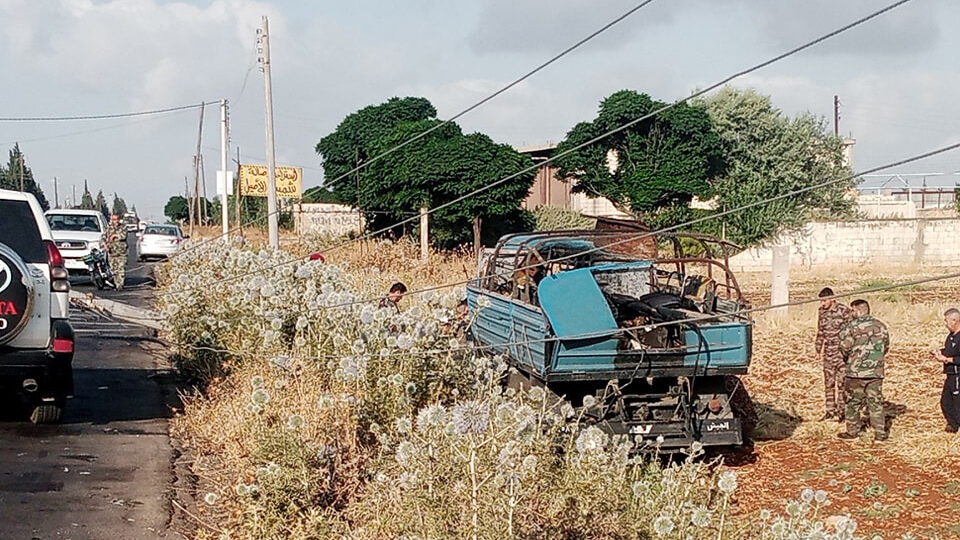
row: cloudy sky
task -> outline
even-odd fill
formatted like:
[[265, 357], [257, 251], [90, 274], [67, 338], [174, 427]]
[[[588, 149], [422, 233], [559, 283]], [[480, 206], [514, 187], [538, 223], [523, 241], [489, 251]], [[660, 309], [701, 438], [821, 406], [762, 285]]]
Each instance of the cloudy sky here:
[[[302, 166], [307, 187], [322, 183], [321, 161], [312, 148], [350, 112], [393, 96], [417, 95], [429, 98], [444, 118], [454, 115], [629, 9], [640, 0], [412, 0], [398, 1], [245, 0], [0, 0], [2, 81], [2, 117], [60, 116], [122, 113], [181, 106], [226, 98], [231, 102], [232, 160], [239, 145], [245, 163], [264, 163], [264, 81], [256, 63], [256, 30], [263, 14], [270, 17], [278, 164]], [[622, 88], [642, 91], [669, 102], [888, 4], [893, 0], [656, 0], [584, 47], [459, 121], [465, 131], [483, 131], [499, 141], [521, 146], [559, 141], [577, 121], [593, 119], [600, 99]], [[834, 94], [842, 100], [840, 131], [857, 139], [853, 164], [858, 171], [960, 140], [960, 68], [958, 64], [960, 3], [953, 0], [913, 0], [871, 23], [735, 82], [768, 94], [787, 115], [809, 110], [832, 121]], [[93, 191], [117, 192], [145, 216], [160, 217], [165, 200], [183, 190], [185, 176], [192, 178], [199, 110], [130, 119], [63, 122], [0, 122], [0, 147], [7, 151], [16, 141], [52, 201], [54, 176], [59, 178], [61, 200], [87, 179]], [[207, 107], [202, 146], [210, 194], [219, 162], [219, 110]], [[947, 172], [960, 170], [960, 152], [899, 168], [901, 172]], [[952, 185], [960, 176], [928, 179]]]

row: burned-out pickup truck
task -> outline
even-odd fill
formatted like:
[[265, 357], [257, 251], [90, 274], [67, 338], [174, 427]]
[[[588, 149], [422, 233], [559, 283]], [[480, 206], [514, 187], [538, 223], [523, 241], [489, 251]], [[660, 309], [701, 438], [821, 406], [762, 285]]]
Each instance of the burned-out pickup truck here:
[[672, 234], [658, 236], [652, 252], [638, 253], [635, 233], [583, 230], [506, 235], [480, 259], [477, 278], [466, 290], [473, 321], [472, 337], [482, 350], [506, 356], [511, 367], [511, 384], [543, 386], [575, 407], [585, 420], [616, 434], [638, 435], [652, 444], [662, 436], [661, 450], [681, 449], [697, 441], [706, 446], [742, 445], [755, 417], [738, 376], [746, 373], [751, 359], [752, 322], [742, 311], [748, 307], [728, 266], [728, 257], [737, 247], [708, 236]]

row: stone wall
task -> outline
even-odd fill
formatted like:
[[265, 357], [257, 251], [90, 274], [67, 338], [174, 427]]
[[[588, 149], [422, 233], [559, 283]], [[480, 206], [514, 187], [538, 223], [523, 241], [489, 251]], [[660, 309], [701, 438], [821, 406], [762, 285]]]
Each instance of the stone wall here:
[[[939, 219], [910, 219], [870, 220], [839, 222], [817, 222], [809, 224], [802, 233], [782, 240], [777, 245], [789, 247], [791, 268], [879, 265], [901, 266], [906, 265], [960, 266], [960, 219], [954, 218]], [[770, 271], [772, 266], [772, 247], [750, 249], [731, 258], [731, 269], [735, 272]]]

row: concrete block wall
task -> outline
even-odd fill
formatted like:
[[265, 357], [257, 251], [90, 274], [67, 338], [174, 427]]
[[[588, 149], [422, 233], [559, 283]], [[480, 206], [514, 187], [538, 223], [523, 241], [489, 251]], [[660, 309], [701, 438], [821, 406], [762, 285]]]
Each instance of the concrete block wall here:
[[[809, 224], [801, 233], [781, 240], [777, 245], [788, 247], [790, 252], [790, 264], [792, 268], [811, 268], [821, 266], [897, 265], [960, 266], [960, 218], [940, 219], [913, 219], [871, 220], [840, 222], [817, 222]], [[731, 258], [731, 269], [735, 272], [770, 271], [772, 263], [772, 251], [771, 247], [749, 249]]]

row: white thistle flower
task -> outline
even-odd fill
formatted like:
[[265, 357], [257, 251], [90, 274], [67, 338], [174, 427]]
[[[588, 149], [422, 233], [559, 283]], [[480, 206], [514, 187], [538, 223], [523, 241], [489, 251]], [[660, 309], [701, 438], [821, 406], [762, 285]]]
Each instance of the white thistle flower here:
[[737, 483], [736, 473], [732, 471], [724, 471], [720, 476], [717, 484], [720, 491], [728, 495], [732, 493], [736, 490], [738, 484]]
[[256, 375], [251, 378], [251, 385], [254, 389], [258, 389], [264, 387], [264, 379], [261, 375]]
[[591, 408], [595, 406], [597, 402], [596, 398], [592, 395], [585, 395], [582, 400], [584, 408]]
[[257, 388], [251, 395], [251, 400], [254, 404], [259, 405], [264, 405], [270, 402], [270, 395], [268, 391], [262, 388]]
[[814, 500], [815, 494], [813, 490], [809, 488], [804, 488], [801, 492], [801, 500], [806, 503], [810, 503]]
[[287, 424], [288, 428], [292, 430], [299, 430], [304, 425], [305, 421], [301, 415], [297, 414], [294, 414], [288, 417]]
[[204, 497], [204, 502], [208, 505], [212, 506], [216, 504], [218, 499], [218, 495], [212, 492], [208, 492]]
[[656, 533], [661, 536], [668, 536], [674, 529], [674, 524], [671, 518], [665, 515], [659, 515], [653, 522], [653, 528]]
[[691, 517], [691, 522], [694, 526], [702, 528], [709, 526], [712, 519], [712, 512], [705, 507], [699, 506], [693, 510]]

